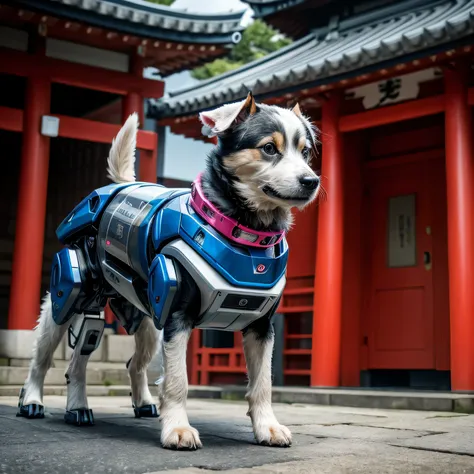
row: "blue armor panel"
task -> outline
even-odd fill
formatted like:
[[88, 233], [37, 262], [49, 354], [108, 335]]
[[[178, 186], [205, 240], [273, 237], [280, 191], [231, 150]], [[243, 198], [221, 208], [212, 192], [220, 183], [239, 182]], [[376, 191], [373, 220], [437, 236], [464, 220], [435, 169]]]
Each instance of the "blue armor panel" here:
[[148, 315], [152, 317], [157, 328], [161, 329], [179, 297], [181, 278], [191, 278], [201, 295], [198, 327], [212, 329], [241, 330], [253, 321], [270, 313], [284, 289], [288, 247], [285, 239], [273, 247], [267, 248], [248, 247], [236, 244], [219, 233], [201, 218], [189, 204], [190, 191], [185, 189], [170, 189], [155, 184], [135, 182], [103, 187], [93, 192], [75, 208], [56, 230], [59, 240], [72, 247], [59, 252], [55, 258], [51, 283], [54, 319], [59, 324], [66, 322], [74, 312], [96, 314], [102, 310], [109, 298], [122, 318], [125, 327], [134, 328], [132, 322]]
[[179, 280], [179, 276], [171, 259], [159, 253], [154, 259], [150, 267], [148, 286], [148, 297], [150, 304], [152, 318], [153, 317], [155, 326], [160, 330], [163, 328], [165, 320], [168, 315], [178, 288]]
[[69, 320], [73, 313], [74, 304], [82, 288], [82, 281], [80, 271], [80, 266], [76, 252], [76, 250], [64, 248], [54, 256], [52, 266], [50, 285], [53, 319], [58, 325], [62, 325]]
[[230, 283], [237, 286], [252, 288], [272, 288], [285, 273], [288, 256], [288, 246], [285, 238], [276, 246], [264, 249], [255, 247], [244, 247], [236, 245], [224, 237], [202, 220], [189, 204], [189, 195], [179, 198], [179, 206], [176, 199], [158, 213], [153, 230], [153, 241], [155, 249], [158, 250], [166, 240], [178, 235], [184, 240]]
[[69, 243], [73, 237], [78, 235], [81, 231], [97, 222], [102, 212], [113, 197], [122, 189], [131, 185], [128, 183], [123, 184], [113, 184], [102, 187], [94, 191], [77, 205], [62, 222], [56, 230], [56, 235], [61, 243]]

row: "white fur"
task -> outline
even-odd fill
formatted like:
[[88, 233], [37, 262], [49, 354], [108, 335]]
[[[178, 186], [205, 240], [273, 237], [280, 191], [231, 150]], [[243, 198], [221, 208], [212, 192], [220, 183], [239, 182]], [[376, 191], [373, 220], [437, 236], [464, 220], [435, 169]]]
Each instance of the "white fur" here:
[[211, 129], [211, 136], [213, 136], [223, 132], [229, 128], [236, 119], [249, 99], [249, 98], [240, 101], [226, 104], [213, 110], [202, 112], [198, 115], [203, 124]]
[[135, 334], [136, 349], [128, 368], [131, 383], [132, 397], [134, 403], [136, 407], [141, 407], [155, 403], [149, 389], [148, 384], [147, 369], [151, 361], [157, 352], [161, 339], [162, 332], [156, 329], [150, 317], [144, 317], [139, 328]]
[[86, 370], [90, 355], [80, 355], [80, 348], [76, 347], [74, 350], [69, 366], [66, 372], [66, 377], [69, 381], [67, 387], [67, 403], [66, 408], [67, 410], [88, 409], [88, 404], [86, 390]]
[[163, 343], [163, 356], [165, 371], [164, 381], [160, 391], [160, 418], [162, 425], [161, 440], [163, 447], [175, 449], [196, 449], [202, 447], [198, 431], [194, 428], [190, 426], [186, 411], [186, 402], [188, 391], [188, 386], [186, 362], [186, 351], [188, 342], [191, 332], [190, 330], [184, 330], [175, 334], [171, 341]]
[[273, 345], [273, 335], [271, 339], [259, 340], [253, 332], [249, 331], [244, 337], [243, 343], [249, 379], [248, 390], [246, 396], [249, 406], [248, 414], [251, 418], [255, 437], [258, 443], [273, 446], [290, 446], [292, 438], [290, 430], [285, 426], [279, 424], [273, 412], [271, 404], [272, 398], [271, 365]]
[[32, 359], [30, 363], [29, 373], [24, 386], [23, 406], [33, 404], [43, 405], [43, 392], [44, 380], [47, 372], [51, 366], [54, 353], [69, 325], [69, 323], [59, 326], [55, 324], [52, 315], [52, 305], [50, 295], [48, 292], [43, 300], [37, 326], [35, 327], [36, 338], [33, 349]]
[[138, 115], [134, 112], [127, 120], [113, 141], [109, 154], [107, 162], [107, 168], [108, 176], [113, 182], [120, 183], [133, 182], [136, 180], [135, 173], [135, 156], [136, 142], [138, 127]]

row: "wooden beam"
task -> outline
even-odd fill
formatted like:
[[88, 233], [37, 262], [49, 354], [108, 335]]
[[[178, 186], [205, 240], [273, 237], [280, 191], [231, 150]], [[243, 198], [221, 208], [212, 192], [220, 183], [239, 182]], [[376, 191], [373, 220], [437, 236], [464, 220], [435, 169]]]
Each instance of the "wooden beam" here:
[[23, 110], [7, 107], [0, 107], [0, 130], [4, 130], [16, 132], [22, 132], [23, 128]]
[[444, 112], [445, 106], [445, 99], [443, 94], [438, 96], [416, 100], [404, 103], [372, 110], [344, 116], [339, 119], [339, 130], [342, 132], [349, 132], [361, 130], [402, 121], [426, 116]]
[[[111, 144], [113, 139], [117, 134], [121, 127], [120, 125], [104, 123], [94, 121], [80, 118], [76, 118], [60, 115], [55, 115], [60, 119], [59, 130], [59, 136], [74, 139], [94, 142]], [[143, 150], [154, 151], [157, 145], [156, 134], [153, 132], [139, 130], [137, 138], [137, 148]]]
[[[120, 125], [110, 124], [79, 118], [70, 117], [62, 115], [53, 115], [60, 119], [59, 132], [59, 136], [74, 139], [94, 142], [111, 144], [112, 140], [117, 134], [121, 127]], [[0, 107], [0, 130], [19, 132], [23, 131], [23, 110], [7, 107]], [[143, 150], [154, 151], [157, 146], [156, 132], [139, 130], [137, 138], [137, 148]]]
[[164, 88], [164, 83], [160, 81], [145, 79], [132, 74], [95, 67], [47, 57], [38, 57], [22, 52], [0, 48], [0, 73], [13, 74], [21, 76], [47, 76], [51, 82], [56, 82], [78, 87], [102, 91], [125, 96], [131, 92], [135, 92], [146, 98], [159, 98], [163, 96]]
[[370, 161], [364, 163], [364, 169], [378, 169], [406, 164], [439, 159], [443, 159], [445, 155], [445, 151], [444, 148], [436, 148], [434, 149], [426, 150], [413, 153], [389, 157], [384, 157]]
[[[440, 95], [423, 99], [419, 99], [403, 103], [344, 116], [340, 118], [339, 123], [340, 131], [345, 132], [350, 132], [411, 119], [435, 114], [444, 112], [445, 108], [444, 95]], [[200, 123], [197, 118], [197, 112], [196, 114], [180, 117], [172, 117], [161, 119], [158, 124], [165, 126], [170, 126], [172, 133], [177, 134], [181, 134], [189, 137], [192, 130], [200, 128]], [[470, 106], [474, 106], [474, 86], [468, 90], [468, 102]], [[279, 98], [268, 99], [268, 102], [274, 102]], [[320, 128], [321, 122], [316, 120], [315, 124]], [[203, 136], [198, 138], [205, 141]]]
[[122, 99], [118, 98], [117, 100], [111, 102], [90, 112], [83, 116], [83, 118], [102, 122], [117, 123], [117, 124], [121, 123], [122, 113]]

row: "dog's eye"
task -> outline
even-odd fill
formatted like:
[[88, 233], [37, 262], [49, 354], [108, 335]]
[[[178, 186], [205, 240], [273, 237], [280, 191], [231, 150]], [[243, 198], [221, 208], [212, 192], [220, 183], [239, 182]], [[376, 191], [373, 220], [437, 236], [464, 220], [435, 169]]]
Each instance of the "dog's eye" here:
[[268, 143], [263, 146], [263, 151], [268, 155], [275, 155], [277, 152], [277, 150], [274, 144], [272, 143]]
[[309, 157], [310, 153], [310, 149], [307, 147], [305, 147], [304, 149], [303, 147], [302, 154], [305, 160], [307, 160]]

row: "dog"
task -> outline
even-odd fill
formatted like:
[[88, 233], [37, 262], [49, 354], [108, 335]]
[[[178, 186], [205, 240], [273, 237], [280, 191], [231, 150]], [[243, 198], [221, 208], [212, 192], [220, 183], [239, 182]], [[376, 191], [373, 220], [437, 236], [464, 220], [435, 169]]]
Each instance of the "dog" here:
[[[204, 134], [218, 137], [218, 142], [210, 154], [200, 181], [205, 198], [222, 214], [257, 232], [277, 232], [288, 231], [292, 224], [291, 208], [302, 209], [317, 198], [320, 188], [320, 180], [311, 167], [311, 158], [315, 154], [317, 143], [317, 130], [302, 113], [298, 105], [289, 109], [257, 103], [250, 92], [245, 100], [200, 113]], [[159, 405], [162, 447], [174, 449], [196, 449], [202, 447], [198, 431], [190, 425], [186, 411], [188, 384], [186, 372], [186, 348], [192, 330], [197, 324], [199, 313], [199, 291], [193, 278], [184, 276], [178, 300], [160, 332], [150, 317], [130, 306], [142, 319], [134, 334], [136, 345], [135, 352], [127, 365], [130, 378], [133, 404], [137, 410], [155, 406], [148, 386], [147, 368], [157, 352], [163, 358], [164, 380], [159, 386]], [[256, 441], [261, 444], [271, 446], [291, 446], [292, 437], [289, 429], [278, 422], [271, 407], [271, 362], [274, 334], [270, 317], [261, 317], [243, 328], [243, 343], [249, 378], [247, 396], [250, 416]], [[53, 353], [66, 332], [81, 315], [73, 314], [65, 324], [57, 324], [53, 318], [55, 295], [48, 293], [44, 298], [36, 331], [36, 339], [28, 376], [20, 396], [20, 415], [30, 418], [40, 417], [43, 412], [43, 387], [46, 374], [52, 363]], [[135, 150], [138, 125], [137, 115], [132, 114], [113, 141], [108, 159], [108, 175], [117, 186], [135, 183]], [[90, 354], [84, 354], [76, 348], [66, 373], [67, 385], [67, 399], [66, 414], [81, 414], [82, 424], [93, 424], [92, 411], [88, 410], [86, 391], [86, 367]], [[111, 294], [106, 292], [101, 295], [101, 309]]]

